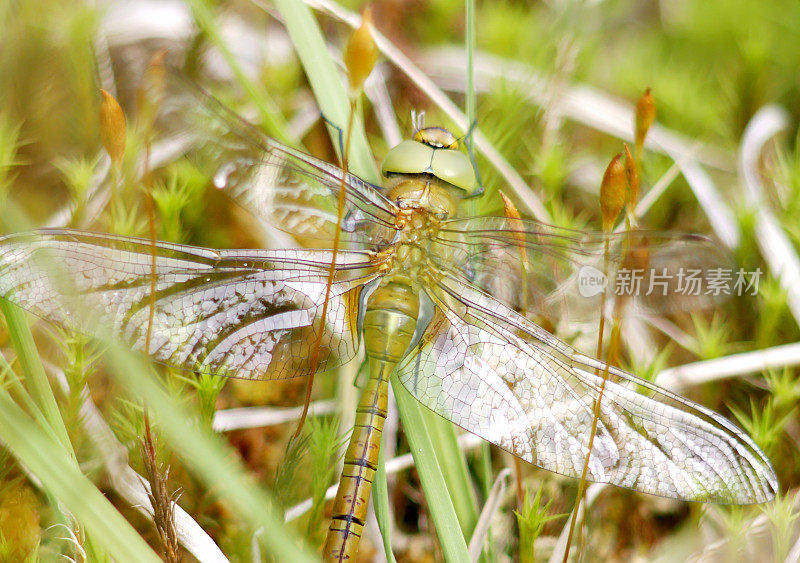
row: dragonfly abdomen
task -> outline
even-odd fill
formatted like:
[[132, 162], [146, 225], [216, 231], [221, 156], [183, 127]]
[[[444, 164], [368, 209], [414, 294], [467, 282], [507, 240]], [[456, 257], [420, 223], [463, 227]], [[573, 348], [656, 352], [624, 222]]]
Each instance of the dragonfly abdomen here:
[[392, 280], [380, 286], [370, 297], [365, 314], [363, 327], [366, 355], [371, 358], [394, 364], [400, 361], [404, 355], [415, 330], [419, 307], [419, 299], [417, 294], [404, 280], [398, 281]]
[[417, 295], [407, 283], [391, 280], [375, 290], [370, 298], [364, 318], [364, 339], [370, 374], [357, 409], [353, 432], [345, 456], [342, 476], [334, 503], [330, 528], [323, 551], [323, 560], [341, 562], [355, 559], [361, 535], [366, 519], [372, 483], [377, 468], [383, 427], [386, 417], [388, 398], [388, 380], [396, 364], [402, 359], [414, 333], [418, 314], [419, 302]]

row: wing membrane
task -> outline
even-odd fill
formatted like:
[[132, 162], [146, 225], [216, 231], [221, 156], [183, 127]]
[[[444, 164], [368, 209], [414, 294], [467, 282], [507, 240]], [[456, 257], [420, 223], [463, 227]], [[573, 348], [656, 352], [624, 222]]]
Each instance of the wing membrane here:
[[[184, 369], [246, 379], [274, 379], [294, 377], [308, 373], [312, 347], [321, 328], [320, 319], [331, 255], [329, 251], [295, 250], [271, 251], [249, 250], [222, 251], [158, 242], [156, 248], [155, 306], [149, 351], [155, 360]], [[86, 333], [108, 332], [138, 350], [145, 350], [151, 291], [151, 247], [149, 241], [126, 237], [114, 237], [77, 231], [61, 230], [14, 235], [0, 239], [0, 295], [46, 319], [68, 328]], [[367, 252], [343, 251], [337, 255], [337, 269], [322, 340], [320, 370], [328, 369], [353, 357], [358, 347], [357, 319], [362, 285], [377, 276]]]
[[[338, 167], [283, 144], [265, 135], [198, 87], [179, 77], [173, 77], [176, 93], [168, 98], [162, 117], [164, 127], [190, 137], [193, 144], [199, 147], [200, 157], [214, 179], [214, 183], [266, 224], [301, 237], [331, 241], [337, 228], [338, 196], [344, 172]], [[350, 173], [344, 175], [345, 195], [345, 220], [342, 226], [342, 240], [374, 245], [391, 239], [395, 223], [396, 205], [381, 194], [378, 187]]]
[[[443, 224], [437, 243], [439, 255], [453, 256], [452, 262], [459, 265], [458, 270], [452, 270], [462, 278], [493, 295], [513, 309], [532, 311], [550, 318], [569, 318], [573, 320], [592, 320], [600, 310], [600, 300], [618, 295], [626, 297], [628, 304], [644, 314], [689, 311], [718, 304], [732, 293], [736, 282], [730, 257], [718, 243], [698, 235], [638, 231], [608, 234], [563, 229], [535, 221], [501, 217], [477, 217], [451, 220]], [[605, 283], [605, 294], [597, 284]]]
[[[579, 478], [587, 455], [594, 402], [601, 387], [604, 364], [582, 355], [501, 303], [453, 277], [445, 277], [429, 292], [437, 310], [418, 346], [399, 367], [400, 380], [418, 400], [445, 418], [541, 468]], [[768, 460], [749, 437], [724, 418], [711, 411], [616, 368], [610, 367], [588, 470], [588, 480], [610, 483], [657, 495], [693, 500], [735, 503], [763, 502], [773, 497], [778, 483]], [[628, 386], [637, 385], [647, 396]]]

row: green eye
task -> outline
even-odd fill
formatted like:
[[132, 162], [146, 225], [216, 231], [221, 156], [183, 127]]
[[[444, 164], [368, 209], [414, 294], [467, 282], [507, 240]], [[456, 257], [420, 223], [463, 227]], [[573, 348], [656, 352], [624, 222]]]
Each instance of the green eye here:
[[455, 149], [437, 148], [416, 141], [406, 140], [390, 150], [384, 159], [380, 170], [385, 177], [391, 174], [409, 174], [428, 173], [471, 194], [476, 188], [477, 181], [470, 161], [467, 156]]
[[454, 150], [441, 149], [435, 151], [431, 165], [432, 171], [435, 176], [457, 187], [466, 191], [468, 195], [473, 193], [476, 188], [477, 181], [472, 164], [466, 155], [458, 151]]
[[394, 173], [409, 174], [431, 172], [431, 165], [434, 149], [431, 147], [415, 141], [409, 140], [405, 140], [390, 150], [387, 154], [382, 163], [381, 170], [384, 176]]

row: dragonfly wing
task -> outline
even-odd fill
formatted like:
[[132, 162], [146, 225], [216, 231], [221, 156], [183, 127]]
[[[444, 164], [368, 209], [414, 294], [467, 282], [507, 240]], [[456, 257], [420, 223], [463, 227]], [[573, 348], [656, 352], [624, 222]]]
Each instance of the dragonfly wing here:
[[339, 191], [343, 185], [345, 192], [344, 221], [341, 228], [341, 240], [370, 244], [392, 240], [397, 206], [381, 194], [378, 187], [352, 174], [343, 174], [341, 168], [283, 144], [267, 136], [226, 107], [212, 96], [182, 77], [172, 76], [174, 94], [165, 101], [162, 119], [165, 129], [174, 131], [175, 135], [187, 137], [197, 153], [196, 161], [214, 178], [214, 184], [265, 223], [294, 235], [324, 241], [332, 241], [337, 228]]
[[[580, 476], [588, 453], [594, 405], [602, 386], [604, 364], [580, 354], [533, 323], [487, 295], [454, 278], [444, 276], [436, 287], [426, 290], [437, 307], [433, 318], [417, 346], [399, 366], [399, 377], [408, 390], [427, 407], [465, 429], [542, 468], [573, 477]], [[589, 459], [588, 480], [626, 487], [652, 494], [690, 500], [735, 503], [763, 502], [773, 497], [778, 485], [769, 461], [747, 435], [721, 416], [621, 370], [609, 366], [610, 378], [605, 382], [595, 438]]]
[[594, 320], [600, 309], [602, 299], [615, 296], [626, 298], [626, 305], [643, 314], [659, 314], [693, 310], [718, 304], [737, 290], [738, 280], [729, 255], [719, 243], [700, 235], [646, 231], [608, 234], [559, 228], [536, 221], [503, 217], [476, 217], [446, 221], [441, 228], [438, 241], [440, 255], [453, 257], [449, 263], [459, 265], [452, 272], [474, 285], [488, 292], [513, 309], [537, 313], [549, 318], [568, 318], [575, 321]]
[[[311, 352], [322, 324], [321, 314], [331, 256], [329, 251], [295, 250], [274, 251], [244, 250], [221, 251], [159, 242], [156, 246], [155, 304], [149, 348], [146, 344], [151, 299], [152, 245], [144, 239], [108, 236], [79, 231], [55, 230], [13, 235], [0, 239], [0, 295], [39, 316], [64, 327], [88, 334], [112, 335], [138, 350], [148, 349], [154, 360], [183, 369], [246, 379], [275, 379], [299, 376], [309, 372]], [[320, 370], [328, 369], [351, 358], [358, 349], [357, 322], [362, 285], [377, 276], [366, 252], [344, 251], [337, 256], [337, 269], [321, 343]]]

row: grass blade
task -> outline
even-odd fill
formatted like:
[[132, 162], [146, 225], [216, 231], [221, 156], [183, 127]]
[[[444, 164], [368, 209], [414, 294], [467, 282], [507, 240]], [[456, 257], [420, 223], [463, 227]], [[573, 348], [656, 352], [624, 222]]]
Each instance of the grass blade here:
[[0, 393], [0, 439], [20, 462], [40, 480], [43, 487], [68, 509], [88, 532], [94, 544], [101, 546], [120, 561], [161, 561], [147, 544], [95, 486], [81, 473], [72, 457], [55, 441], [44, 433], [28, 415], [6, 393]]
[[[286, 27], [299, 56], [317, 101], [323, 114], [328, 121], [341, 129], [348, 121], [350, 103], [341, 74], [330, 56], [320, 29], [310, 10], [305, 3], [292, 0], [276, 0], [275, 4], [283, 17]], [[371, 182], [378, 182], [378, 175], [366, 138], [362, 121], [357, 115], [353, 124], [348, 167], [350, 171]], [[331, 135], [334, 146], [338, 151], [340, 144], [338, 132], [331, 130]]]
[[34, 400], [42, 413], [49, 427], [57, 438], [63, 450], [74, 459], [75, 455], [65, 426], [54, 395], [44, 370], [23, 311], [18, 307], [4, 300], [0, 300], [0, 307], [5, 317], [8, 327], [10, 336], [24, 374], [26, 382]]
[[467, 545], [441, 469], [439, 465], [430, 432], [425, 422], [424, 408], [393, 376], [391, 380], [406, 435], [408, 439], [426, 499], [446, 561], [451, 562], [460, 562], [469, 561]]
[[457, 442], [453, 424], [426, 408], [421, 409], [426, 428], [431, 437], [431, 441], [436, 445], [436, 455], [463, 533], [464, 537], [471, 537], [478, 519], [478, 513], [476, 501], [473, 492], [472, 483], [467, 470], [466, 459]]
[[394, 563], [395, 559], [392, 551], [391, 542], [391, 515], [389, 502], [387, 476], [385, 466], [384, 450], [381, 448], [379, 455], [378, 469], [373, 484], [373, 492], [372, 497], [373, 507], [383, 541], [384, 549], [387, 561]]
[[200, 28], [220, 52], [240, 85], [250, 99], [256, 106], [263, 125], [268, 133], [282, 142], [292, 145], [292, 140], [286, 135], [286, 125], [285, 121], [276, 108], [276, 104], [255, 84], [248, 78], [236, 57], [230, 50], [223, 38], [219, 28], [215, 14], [206, 0], [189, 0], [188, 4], [191, 8], [194, 18]]

